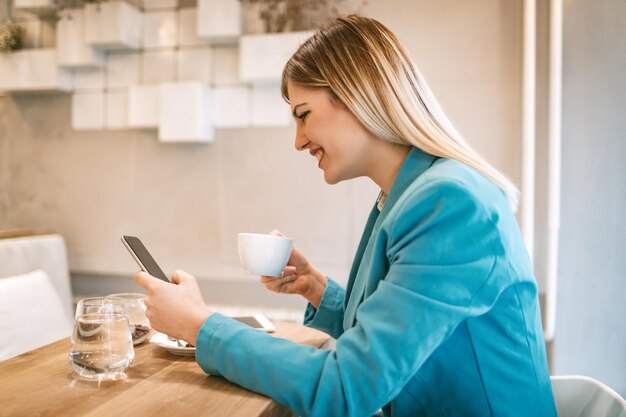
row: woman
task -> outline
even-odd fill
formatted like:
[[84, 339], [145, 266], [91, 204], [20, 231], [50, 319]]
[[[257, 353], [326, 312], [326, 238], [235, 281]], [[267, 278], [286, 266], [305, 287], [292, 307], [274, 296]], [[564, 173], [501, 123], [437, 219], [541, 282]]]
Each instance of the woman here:
[[319, 271], [295, 248], [281, 278], [260, 278], [271, 291], [302, 294], [309, 302], [304, 324], [323, 330], [337, 339], [335, 351], [318, 350], [268, 336], [207, 309], [193, 277], [181, 271], [174, 273], [173, 286], [139, 272], [135, 280], [148, 290], [148, 317], [156, 329], [196, 344], [196, 361], [207, 373], [220, 375], [248, 389], [265, 394], [304, 416], [370, 416], [381, 408], [385, 416], [556, 416], [547, 367], [535, 279], [513, 213], [517, 200], [515, 187], [469, 147], [442, 111], [403, 46], [388, 29], [373, 19], [355, 15], [335, 20], [315, 34], [291, 57], [283, 72], [282, 91], [296, 119], [296, 148], [315, 156], [328, 184], [366, 175], [382, 189], [368, 219], [345, 290]]

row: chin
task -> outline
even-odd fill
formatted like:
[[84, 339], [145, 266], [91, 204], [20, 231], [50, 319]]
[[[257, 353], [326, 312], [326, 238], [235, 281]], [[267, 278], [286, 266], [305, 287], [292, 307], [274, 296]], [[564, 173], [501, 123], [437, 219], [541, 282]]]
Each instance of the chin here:
[[331, 175], [326, 171], [324, 171], [324, 179], [327, 184], [332, 185], [336, 184], [338, 181]]
[[334, 176], [330, 173], [326, 171], [324, 171], [324, 178], [326, 183], [330, 185], [334, 185], [346, 179], [339, 176], [335, 175]]

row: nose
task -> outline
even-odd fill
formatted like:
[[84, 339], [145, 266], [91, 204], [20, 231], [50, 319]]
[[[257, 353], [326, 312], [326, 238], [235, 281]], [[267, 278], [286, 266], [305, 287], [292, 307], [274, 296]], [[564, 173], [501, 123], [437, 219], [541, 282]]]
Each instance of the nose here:
[[301, 151], [305, 150], [307, 146], [310, 142], [306, 136], [305, 129], [301, 125], [300, 123], [296, 123], [296, 129], [295, 146], [296, 150]]

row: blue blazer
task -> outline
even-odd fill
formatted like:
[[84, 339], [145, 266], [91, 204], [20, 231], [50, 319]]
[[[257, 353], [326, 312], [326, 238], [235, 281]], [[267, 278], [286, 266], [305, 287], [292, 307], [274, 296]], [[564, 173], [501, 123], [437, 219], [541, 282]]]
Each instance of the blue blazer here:
[[503, 193], [491, 182], [475, 171], [456, 161], [435, 157], [413, 148], [405, 160], [381, 211], [375, 205], [368, 219], [345, 291], [330, 278], [318, 310], [308, 305], [304, 324], [323, 330], [338, 340], [334, 351], [320, 350], [272, 337], [214, 312], [201, 327], [197, 341], [196, 361], [207, 373], [222, 376], [246, 388], [264, 394], [289, 407], [300, 416], [371, 416], [382, 407], [384, 416], [556, 416], [547, 365], [536, 286], [529, 259], [513, 214]]

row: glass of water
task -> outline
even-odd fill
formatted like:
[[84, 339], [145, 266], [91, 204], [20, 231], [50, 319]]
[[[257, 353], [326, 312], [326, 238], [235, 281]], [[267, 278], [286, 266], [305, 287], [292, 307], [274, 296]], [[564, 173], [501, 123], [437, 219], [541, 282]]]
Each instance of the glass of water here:
[[72, 367], [81, 377], [98, 381], [122, 379], [126, 376], [125, 372], [134, 358], [134, 351], [129, 321], [123, 300], [104, 297], [81, 299], [77, 306], [69, 356], [69, 360]]

